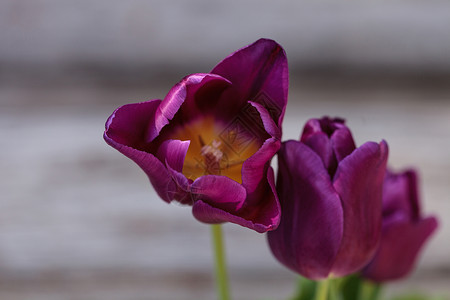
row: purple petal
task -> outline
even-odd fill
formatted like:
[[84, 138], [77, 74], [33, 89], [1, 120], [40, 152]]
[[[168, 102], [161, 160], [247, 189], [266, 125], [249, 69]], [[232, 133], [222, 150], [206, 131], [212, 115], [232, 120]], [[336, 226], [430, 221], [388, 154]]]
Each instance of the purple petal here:
[[260, 39], [254, 43], [235, 52], [219, 63], [211, 72], [222, 76], [232, 82], [236, 92], [237, 92], [235, 101], [241, 101], [242, 108], [248, 100], [260, 103], [269, 111], [276, 124], [280, 127], [287, 102], [288, 80], [288, 69], [286, 56], [283, 49], [276, 42], [266, 39]]
[[148, 145], [145, 138], [149, 129], [151, 121], [154, 117], [157, 109], [161, 102], [161, 100], [152, 100], [144, 102], [124, 105], [115, 110], [111, 116], [108, 119], [105, 126], [107, 136], [118, 143], [142, 150], [144, 148]]
[[333, 176], [336, 170], [337, 166], [337, 161], [333, 151], [332, 144], [329, 138], [326, 134], [322, 132], [318, 132], [317, 134], [311, 135], [307, 138], [302, 140], [302, 142], [312, 149], [316, 153], [320, 156], [326, 170], [327, 169], [330, 175]]
[[356, 148], [352, 135], [349, 129], [343, 124], [335, 124], [339, 129], [335, 130], [331, 137], [331, 141], [333, 150], [337, 161], [339, 162], [352, 153]]
[[220, 223], [229, 222], [240, 225], [247, 228], [254, 230], [260, 233], [266, 232], [268, 230], [260, 224], [256, 224], [250, 220], [247, 220], [241, 217], [220, 209], [214, 207], [209, 204], [202, 201], [203, 200], [198, 200], [193, 206], [193, 214], [196, 219], [202, 222], [210, 224], [215, 224]]
[[131, 159], [140, 166], [147, 175], [158, 194], [165, 202], [169, 202], [173, 199], [169, 195], [169, 190], [173, 190], [173, 182], [170, 175], [162, 162], [153, 155], [144, 151], [148, 145], [144, 142], [148, 125], [148, 121], [155, 112], [161, 100], [153, 100], [147, 102], [125, 105], [117, 109], [109, 118], [106, 124], [106, 128], [104, 134], [105, 141], [114, 148]]
[[171, 89], [158, 108], [150, 126], [146, 139], [149, 142], [154, 140], [159, 134], [164, 126], [166, 126], [175, 116], [178, 112], [178, 119], [184, 122], [186, 122], [199, 116], [203, 115], [202, 109], [198, 107], [199, 104], [195, 96], [197, 92], [204, 89], [208, 90], [212, 90], [216, 93], [215, 97], [218, 98], [222, 92], [230, 83], [229, 81], [218, 75], [214, 74], [193, 74], [186, 77]]
[[279, 227], [275, 230], [268, 233], [268, 241], [273, 253], [283, 264], [302, 275], [312, 279], [327, 278], [340, 246], [343, 233], [343, 213], [340, 199], [332, 185], [330, 177], [319, 156], [307, 146], [300, 142], [288, 141], [282, 145], [278, 158], [279, 164], [279, 174], [277, 184], [282, 210], [282, 217]]
[[303, 142], [315, 134], [323, 132], [322, 129], [319, 119], [309, 119], [304, 126], [303, 131], [300, 137], [300, 141]]
[[387, 144], [383, 141], [378, 145], [377, 143], [369, 142], [356, 149], [353, 153], [340, 162], [334, 178], [333, 185], [341, 199], [344, 212], [344, 235], [340, 249], [332, 269], [333, 274], [339, 276], [347, 275], [359, 270], [373, 257], [381, 235], [381, 219], [382, 189], [385, 172], [388, 153]]
[[336, 171], [337, 166], [339, 162], [352, 153], [355, 148], [355, 146], [352, 135], [349, 129], [347, 128], [343, 119], [337, 118], [332, 119], [328, 117], [324, 117], [320, 119], [310, 119], [306, 124], [300, 139], [304, 143], [306, 144], [321, 156], [325, 166], [328, 170], [329, 174], [333, 177]]
[[195, 218], [200, 221], [205, 223], [212, 224], [227, 222], [233, 223], [254, 230], [259, 233], [264, 233], [273, 228], [273, 224], [267, 225], [255, 222], [252, 220], [248, 220], [242, 217], [214, 207], [200, 200], [194, 204], [192, 212]]
[[248, 225], [240, 224], [261, 233], [276, 229], [280, 221], [281, 211], [278, 197], [275, 188], [273, 169], [269, 166], [267, 170], [267, 176], [258, 186], [257, 190], [250, 194], [247, 194], [247, 199], [242, 209], [237, 214], [245, 220], [251, 221]]
[[206, 175], [198, 178], [191, 184], [191, 192], [195, 201], [200, 200], [216, 208], [234, 213], [240, 209], [244, 203], [246, 198], [246, 191], [239, 183], [225, 176], [211, 175]]
[[376, 255], [368, 266], [363, 271], [363, 276], [377, 282], [381, 282], [405, 277], [412, 270], [417, 259], [418, 255], [424, 244], [433, 233], [437, 227], [437, 221], [434, 217], [430, 217], [415, 223], [407, 223], [403, 222], [391, 225], [383, 229], [383, 233], [379, 248]]

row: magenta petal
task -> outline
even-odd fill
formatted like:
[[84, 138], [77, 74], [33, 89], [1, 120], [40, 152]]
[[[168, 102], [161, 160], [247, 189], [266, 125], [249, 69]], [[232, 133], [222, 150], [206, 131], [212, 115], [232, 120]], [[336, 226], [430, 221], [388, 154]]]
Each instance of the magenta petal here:
[[168, 190], [168, 194], [171, 199], [176, 199], [179, 203], [184, 204], [191, 205], [193, 204], [193, 200], [189, 192], [190, 188], [190, 182], [182, 173], [175, 170], [171, 168], [169, 164], [166, 161], [166, 166], [168, 171], [171, 176], [172, 180], [172, 184]]
[[189, 147], [190, 141], [170, 140], [165, 140], [160, 146], [157, 152], [157, 156], [161, 161], [165, 161], [171, 168], [179, 172], [182, 172], [184, 160]]
[[[267, 172], [267, 178], [263, 178], [257, 189], [250, 194], [247, 194], [247, 200], [243, 208], [239, 211], [238, 215], [245, 219], [251, 221], [251, 228], [260, 233], [276, 229], [279, 223], [281, 215], [281, 210], [278, 197], [275, 188], [273, 169], [269, 166], [266, 172]], [[247, 227], [246, 225], [242, 225]]]
[[129, 146], [141, 150], [147, 146], [145, 139], [150, 126], [151, 121], [155, 115], [161, 100], [152, 100], [144, 102], [124, 105], [115, 110], [106, 123], [105, 128], [106, 126], [105, 134], [117, 143]]
[[143, 151], [148, 145], [143, 142], [148, 126], [148, 120], [155, 112], [161, 100], [153, 100], [147, 102], [125, 105], [117, 109], [110, 117], [107, 122], [105, 127], [104, 138], [108, 144], [123, 154], [131, 159], [140, 166], [147, 175], [158, 194], [165, 202], [170, 202], [172, 199], [168, 193], [172, 188], [173, 182], [169, 173], [161, 161], [152, 154]]
[[[193, 206], [193, 215], [200, 221], [207, 223], [214, 223], [231, 222], [254, 230], [261, 233], [274, 229], [278, 225], [280, 217], [280, 209], [278, 199], [276, 196], [273, 177], [273, 170], [269, 168], [267, 178], [270, 187], [270, 191], [266, 191], [265, 195], [260, 199], [261, 205], [250, 208], [251, 214], [247, 209], [240, 210], [243, 202], [239, 202], [245, 195], [245, 190], [242, 190], [242, 186], [238, 184], [235, 186], [232, 180], [228, 179], [222, 184], [220, 189], [214, 190], [215, 186], [215, 182], [208, 177], [216, 177], [219, 181], [221, 176], [205, 176], [201, 177], [194, 182], [193, 186], [197, 185], [196, 182], [203, 178], [201, 181], [208, 181], [207, 183], [201, 182], [202, 188], [209, 191], [203, 190], [204, 195], [200, 194], [196, 196], [196, 201]], [[194, 188], [196, 192], [200, 192], [198, 188]]]
[[214, 207], [209, 204], [202, 201], [203, 200], [199, 200], [193, 205], [192, 212], [196, 219], [202, 222], [210, 224], [214, 224], [226, 222], [231, 222], [256, 231], [260, 233], [267, 231], [267, 230], [262, 229], [262, 225], [253, 223], [251, 220], [247, 220], [241, 217], [220, 209]]
[[434, 217], [430, 217], [415, 223], [404, 222], [390, 225], [383, 229], [382, 239], [377, 253], [371, 262], [363, 271], [364, 277], [380, 282], [402, 278], [408, 274], [413, 268], [419, 253], [425, 243], [437, 227], [437, 221]]
[[252, 106], [256, 108], [260, 115], [265, 131], [271, 136], [277, 139], [281, 139], [281, 130], [278, 128], [276, 123], [274, 122], [266, 108], [262, 105], [261, 104], [250, 101], [249, 102]]
[[[265, 184], [263, 182], [265, 178], [266, 171], [268, 167], [273, 156], [277, 153], [280, 148], [281, 142], [277, 139], [271, 138], [266, 140], [259, 150], [244, 162], [242, 168], [242, 184], [250, 195], [257, 191], [261, 184]], [[250, 205], [253, 205], [252, 201], [248, 201]]]
[[260, 39], [254, 43], [235, 52], [219, 63], [210, 73], [218, 74], [231, 81], [238, 92], [238, 98], [245, 102], [251, 100], [263, 104], [271, 114], [273, 119], [278, 126], [280, 126], [284, 113], [287, 102], [288, 80], [288, 69], [286, 56], [284, 50], [276, 42], [266, 39]]
[[283, 264], [302, 275], [312, 279], [326, 278], [329, 274], [336, 255], [339, 249], [343, 233], [343, 213], [339, 197], [333, 187], [328, 173], [318, 155], [307, 146], [300, 142], [288, 141], [282, 145], [279, 155], [279, 174], [277, 184], [282, 210], [282, 216], [279, 227], [275, 230], [268, 233], [268, 239], [270, 247], [273, 253]]
[[187, 76], [172, 88], [159, 106], [156, 112], [148, 131], [146, 139], [149, 142], [154, 140], [158, 135], [164, 126], [165, 126], [172, 120], [183, 104], [183, 116], [179, 116], [186, 122], [190, 118], [194, 118], [199, 114], [198, 109], [195, 109], [196, 105], [194, 95], [198, 90], [207, 85], [214, 85], [219, 92], [220, 92], [231, 83], [219, 75], [213, 74], [194, 74]]
[[388, 152], [387, 144], [383, 140], [380, 144], [369, 142], [356, 149], [353, 153], [340, 162], [334, 178], [333, 184], [342, 201], [344, 213], [344, 237], [342, 240], [342, 244], [333, 267], [333, 274], [339, 276], [347, 275], [359, 270], [372, 258], [378, 245], [381, 233], [382, 210], [382, 190]]
[[156, 157], [149, 153], [137, 150], [122, 144], [118, 143], [112, 139], [108, 137], [105, 132], [104, 137], [105, 141], [111, 146], [116, 149], [123, 154], [133, 160], [136, 164], [140, 166], [147, 175], [156, 191], [161, 198], [166, 202], [170, 203], [173, 198], [169, 195], [170, 185], [174, 183], [171, 179], [170, 175], [165, 167]]

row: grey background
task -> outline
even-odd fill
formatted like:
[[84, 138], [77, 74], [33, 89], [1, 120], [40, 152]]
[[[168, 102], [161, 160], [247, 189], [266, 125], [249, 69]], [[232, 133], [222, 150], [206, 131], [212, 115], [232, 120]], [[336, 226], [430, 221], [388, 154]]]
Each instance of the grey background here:
[[[2, 0], [0, 7], [0, 299], [214, 299], [209, 227], [194, 220], [189, 208], [166, 204], [158, 198], [141, 170], [102, 141], [102, 133], [106, 119], [117, 106], [164, 96], [185, 74], [208, 71], [225, 56], [260, 37], [270, 37], [282, 44], [288, 55], [291, 74], [289, 104], [284, 123], [284, 139], [297, 138], [307, 118], [328, 115], [346, 117], [357, 142], [386, 139], [390, 146], [390, 165], [397, 169], [415, 166], [421, 171], [421, 192], [425, 214], [438, 214], [441, 226], [426, 248], [415, 271], [409, 279], [387, 286], [386, 294], [418, 290], [437, 295], [450, 295], [450, 224], [449, 180], [450, 150], [450, 3], [443, 1], [277, 1], [255, 0], [231, 1], [182, 0], [166, 1], [134, 1]], [[235, 299], [286, 299], [292, 292], [295, 275], [281, 266], [272, 258], [264, 236], [232, 224], [226, 224], [225, 231], [231, 283]]]

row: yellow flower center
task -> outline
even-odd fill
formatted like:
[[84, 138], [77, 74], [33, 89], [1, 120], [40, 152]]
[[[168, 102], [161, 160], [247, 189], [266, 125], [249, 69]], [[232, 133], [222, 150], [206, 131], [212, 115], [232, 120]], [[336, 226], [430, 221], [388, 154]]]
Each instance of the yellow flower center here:
[[238, 118], [228, 124], [215, 121], [213, 116], [207, 116], [179, 127], [171, 134], [170, 138], [180, 140], [190, 140], [190, 145], [185, 158], [182, 172], [188, 178], [194, 180], [199, 177], [205, 175], [221, 175], [226, 176], [242, 184], [241, 170], [243, 162], [256, 152], [262, 144], [262, 141]]

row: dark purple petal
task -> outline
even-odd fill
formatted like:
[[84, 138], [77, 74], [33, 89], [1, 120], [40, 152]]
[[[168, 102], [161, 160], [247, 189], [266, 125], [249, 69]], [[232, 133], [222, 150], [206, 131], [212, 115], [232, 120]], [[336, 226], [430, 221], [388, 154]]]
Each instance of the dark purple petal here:
[[421, 209], [419, 199], [418, 175], [417, 174], [414, 170], [408, 170], [404, 173], [407, 178], [408, 178], [409, 184], [409, 188], [408, 193], [409, 191], [410, 199], [411, 215], [413, 220], [419, 220], [419, 218], [421, 213]]
[[211, 72], [222, 76], [232, 82], [236, 94], [232, 95], [235, 101], [241, 101], [242, 108], [249, 100], [262, 104], [270, 113], [276, 124], [280, 127], [287, 102], [288, 80], [288, 69], [286, 56], [284, 50], [276, 42], [266, 39], [260, 39], [254, 43], [235, 52], [219, 63]]
[[310, 136], [302, 142], [309, 147], [320, 156], [325, 168], [332, 177], [336, 171], [337, 165], [337, 161], [333, 151], [332, 144], [329, 138], [324, 132], [319, 132]]
[[267, 181], [270, 188], [270, 193], [269, 191], [265, 193], [266, 197], [264, 198], [269, 199], [265, 201], [267, 208], [265, 209], [265, 213], [259, 213], [256, 220], [261, 224], [265, 224], [265, 230], [261, 232], [270, 231], [276, 229], [279, 225], [281, 217], [281, 207], [276, 189], [274, 171], [272, 167], [269, 167], [267, 171]]
[[277, 184], [282, 210], [282, 217], [279, 227], [275, 230], [268, 233], [268, 241], [273, 254], [286, 266], [302, 275], [312, 279], [326, 278], [329, 274], [337, 253], [340, 247], [344, 227], [343, 213], [340, 199], [333, 187], [328, 173], [318, 155], [307, 146], [302, 143], [294, 141], [288, 141], [282, 145], [278, 158], [279, 164], [279, 172]]
[[320, 119], [311, 119], [306, 123], [300, 139], [300, 141], [304, 142], [312, 136], [318, 133], [325, 133], [329, 138], [333, 135], [335, 131], [346, 128], [345, 124], [345, 120], [340, 118], [332, 118], [325, 116]]
[[433, 233], [437, 227], [437, 220], [433, 217], [429, 217], [416, 223], [404, 222], [400, 222], [387, 226], [383, 226], [383, 233], [379, 248], [376, 255], [371, 262], [363, 271], [363, 276], [377, 282], [381, 282], [390, 280], [399, 279], [406, 276], [413, 268], [418, 255], [424, 244]]
[[417, 175], [413, 170], [409, 170], [399, 174], [388, 172], [385, 178], [383, 194], [383, 218], [385, 223], [392, 218], [396, 218], [401, 215], [412, 222], [413, 221], [419, 220], [420, 212], [418, 197]]
[[332, 119], [328, 117], [324, 117], [320, 119], [310, 119], [305, 126], [300, 140], [316, 152], [321, 157], [323, 162], [331, 177], [335, 174], [338, 163], [353, 152], [356, 147], [350, 130], [347, 128], [343, 119], [337, 118]]
[[220, 223], [229, 222], [240, 225], [247, 228], [252, 229], [260, 233], [267, 231], [262, 228], [260, 224], [254, 224], [251, 220], [247, 220], [241, 217], [229, 212], [214, 207], [209, 204], [202, 201], [203, 200], [199, 200], [193, 205], [192, 212], [195, 218], [201, 222], [212, 224], [216, 224]]
[[311, 119], [307, 121], [303, 129], [303, 131], [300, 137], [300, 141], [303, 142], [304, 142], [310, 138], [312, 136], [318, 133], [322, 133], [323, 132], [321, 124], [319, 120], [320, 119]]
[[256, 108], [259, 113], [262, 123], [266, 132], [272, 137], [280, 140], [281, 138], [281, 132], [280, 128], [278, 128], [276, 123], [274, 122], [266, 108], [262, 105], [258, 103], [250, 101], [249, 102], [252, 106]]
[[333, 185], [341, 199], [344, 213], [344, 233], [341, 246], [332, 269], [333, 274], [339, 276], [347, 275], [359, 270], [372, 258], [377, 248], [381, 233], [381, 219], [382, 189], [385, 172], [388, 153], [388, 146], [383, 140], [380, 144], [369, 142], [356, 149], [353, 153], [340, 162], [333, 181]]
[[213, 206], [213, 207], [232, 212], [238, 211], [243, 205], [246, 199], [246, 191], [239, 183], [225, 176], [211, 175], [205, 175], [207, 176], [202, 176], [195, 180], [191, 185], [191, 192], [195, 201], [200, 200]]
[[[219, 208], [215, 207], [214, 200], [203, 201], [204, 197], [198, 195], [198, 199], [193, 206], [193, 215], [200, 221], [207, 223], [214, 223], [231, 222], [254, 230], [260, 233], [263, 233], [272, 230], [278, 226], [280, 219], [280, 209], [278, 199], [275, 190], [272, 167], [268, 169], [267, 179], [270, 190], [264, 196], [265, 200], [261, 199], [262, 206], [253, 207], [253, 213], [249, 214], [246, 210], [241, 210], [237, 211], [225, 209], [219, 204]], [[229, 190], [223, 189], [224, 194], [229, 193]], [[242, 193], [241, 189], [238, 193]], [[219, 197], [222, 195], [216, 195]]]

